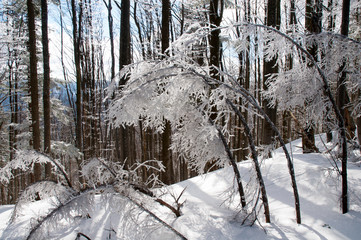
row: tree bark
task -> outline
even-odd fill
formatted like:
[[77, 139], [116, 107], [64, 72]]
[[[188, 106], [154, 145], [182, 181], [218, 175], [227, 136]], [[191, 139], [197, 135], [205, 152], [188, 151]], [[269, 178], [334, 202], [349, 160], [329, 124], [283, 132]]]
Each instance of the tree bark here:
[[[171, 150], [170, 151], [171, 139], [171, 134], [172, 134], [170, 121], [165, 120], [165, 126], [164, 131], [162, 134], [162, 161], [167, 170], [162, 175], [162, 181], [166, 184], [171, 184], [175, 182], [175, 178], [174, 169]], [[162, 18], [161, 41], [161, 47], [162, 53], [165, 57], [168, 53], [166, 51], [169, 47], [170, 26], [171, 10], [170, 0], [162, 0]]]
[[[322, 0], [306, 0], [305, 24], [305, 27], [308, 32], [312, 34], [317, 34], [321, 32], [322, 26]], [[302, 135], [302, 148], [304, 153], [319, 152], [315, 144], [315, 140], [314, 136], [315, 132], [314, 127], [315, 127], [312, 121], [304, 130], [305, 134]], [[317, 52], [318, 46], [315, 44], [311, 45], [306, 48], [317, 62]], [[309, 64], [309, 67], [313, 67], [312, 64]]]
[[171, 10], [170, 0], [162, 0], [162, 21], [161, 40], [161, 49], [163, 54], [167, 54], [166, 53], [167, 48], [169, 48], [170, 24]]
[[[43, 97], [44, 131], [44, 153], [51, 153], [51, 117], [50, 88], [50, 64], [49, 55], [48, 32], [48, 11], [47, 0], [41, 0], [41, 11], [42, 33], [43, 57], [43, 67], [44, 71], [43, 88]], [[51, 164], [47, 163], [45, 167], [45, 177], [50, 179], [51, 173]]]
[[111, 78], [112, 80], [115, 76], [115, 61], [114, 46], [114, 42], [113, 25], [112, 6], [112, 0], [108, 0], [108, 2], [107, 4], [105, 0], [103, 0], [105, 5], [106, 5], [108, 12], [108, 20], [109, 34], [110, 44], [111, 50], [110, 48], [111, 60]]
[[[348, 193], [347, 170], [347, 145], [345, 133], [346, 129], [341, 130], [341, 135], [343, 135], [341, 139], [342, 151], [342, 169], [341, 173], [342, 181], [342, 197], [341, 195], [342, 203], [342, 212], [347, 214], [348, 210]], [[346, 83], [346, 60], [345, 58], [340, 69], [341, 73], [340, 77], [337, 82], [338, 88], [337, 96], [338, 100], [338, 107], [345, 122], [344, 128], [346, 124], [347, 126], [345, 112], [346, 103], [345, 101], [347, 96]], [[341, 30], [341, 34], [348, 37], [349, 27], [349, 20], [350, 4], [350, 0], [343, 0], [342, 13]]]
[[[16, 138], [15, 129], [13, 125], [17, 123], [17, 120], [15, 114], [17, 110], [16, 108], [15, 110], [15, 104], [16, 102], [14, 98], [17, 96], [17, 88], [13, 89], [13, 80], [14, 82], [13, 73], [13, 69], [12, 62], [9, 58], [8, 62], [9, 80], [8, 78], [9, 89], [9, 93], [8, 91], [9, 96], [10, 110], [11, 110], [10, 119], [10, 124], [8, 132], [9, 134], [9, 161], [13, 160], [15, 155], [15, 146]], [[9, 57], [11, 56], [11, 52], [9, 48]]]
[[[131, 62], [131, 48], [130, 27], [130, 0], [122, 0], [121, 3], [121, 21], [120, 25], [121, 25], [120, 39], [119, 60], [119, 71], [126, 65], [130, 64]], [[121, 86], [125, 84], [127, 79], [126, 78], [122, 78], [120, 84]]]
[[[32, 144], [34, 150], [40, 150], [40, 128], [39, 105], [38, 87], [37, 66], [36, 43], [35, 13], [34, 5], [32, 0], [27, 0], [28, 18], [29, 42], [30, 64], [30, 74], [29, 85], [31, 98], [31, 102], [30, 106], [32, 122], [31, 124], [32, 132]], [[40, 164], [34, 164], [34, 181], [39, 181], [41, 178], [41, 168]]]
[[82, 143], [83, 145], [82, 136], [82, 105], [81, 70], [80, 54], [81, 55], [80, 47], [81, 31], [80, 32], [81, 27], [82, 11], [80, 7], [79, 20], [79, 26], [78, 28], [77, 11], [75, 0], [71, 0], [72, 15], [73, 33], [74, 60], [75, 65], [76, 77], [76, 133], [76, 146], [82, 153]]
[[[131, 52], [130, 23], [130, 0], [121, 0], [121, 6], [117, 5], [119, 6], [121, 11], [120, 28], [120, 35], [119, 58], [119, 71], [123, 69], [123, 67], [131, 63]], [[122, 160], [129, 159], [130, 155], [130, 149], [131, 129], [125, 125], [115, 129], [115, 140], [117, 144], [116, 149], [118, 160]], [[126, 75], [119, 80], [119, 85], [121, 89], [126, 83], [128, 79]]]
[[[267, 25], [278, 29], [280, 28], [281, 21], [281, 17], [280, 10], [281, 12], [280, 4], [280, 0], [268, 0], [267, 9], [267, 16], [266, 21]], [[263, 83], [263, 89], [266, 90], [268, 89], [268, 83], [270, 74], [278, 73], [277, 58], [274, 58], [269, 61], [264, 60]], [[271, 144], [276, 134], [268, 122], [264, 121], [263, 131], [262, 138], [262, 144], [267, 145]], [[277, 125], [277, 106], [271, 107], [268, 99], [264, 99], [263, 104], [264, 110], [274, 124]]]
[[252, 157], [254, 164], [256, 172], [257, 178], [261, 192], [261, 196], [263, 203], [266, 222], [266, 223], [270, 223], [270, 213], [268, 199], [264, 182], [261, 172], [260, 167], [258, 160], [258, 156], [255, 145], [254, 139], [250, 129], [246, 120], [242, 115], [241, 113], [232, 102], [227, 99], [227, 104], [230, 105], [233, 110], [239, 118], [241, 122], [245, 129], [245, 132], [248, 138], [249, 145], [251, 150]]
[[220, 75], [219, 77], [218, 69], [220, 65], [220, 55], [221, 49], [220, 42], [220, 38], [219, 36], [221, 31], [217, 28], [219, 27], [222, 20], [223, 14], [223, 0], [210, 0], [209, 16], [210, 24], [210, 28], [211, 32], [209, 37], [210, 53], [210, 58], [209, 62], [210, 66], [210, 75], [215, 79], [220, 80]]

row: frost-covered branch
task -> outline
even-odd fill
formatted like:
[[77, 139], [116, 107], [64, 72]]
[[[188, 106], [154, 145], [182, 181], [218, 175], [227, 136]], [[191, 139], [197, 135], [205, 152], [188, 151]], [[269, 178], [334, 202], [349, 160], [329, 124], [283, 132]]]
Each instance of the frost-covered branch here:
[[[347, 186], [347, 174], [346, 176], [347, 168], [347, 142], [346, 133], [345, 120], [340, 110], [332, 93], [329, 83], [325, 74], [321, 68], [318, 63], [314, 58], [311, 53], [310, 53], [298, 43], [293, 39], [289, 36], [274, 28], [262, 25], [254, 24], [254, 26], [267, 29], [274, 32], [283, 38], [286, 39], [290, 42], [301, 52], [311, 61], [312, 65], [317, 71], [322, 81], [324, 92], [328, 98], [331, 103], [336, 116], [338, 121], [339, 129], [341, 138], [342, 154], [342, 176], [343, 186]], [[347, 191], [345, 194], [343, 190], [342, 196], [342, 200], [347, 199]], [[349, 203], [343, 203], [345, 207]], [[358, 49], [360, 50], [360, 46]]]
[[8, 184], [10, 180], [14, 177], [13, 170], [21, 170], [25, 172], [33, 170], [35, 163], [43, 164], [50, 163], [53, 167], [55, 174], [56, 172], [60, 173], [59, 176], [64, 178], [68, 186], [72, 187], [71, 183], [65, 170], [64, 166], [56, 160], [50, 157], [43, 153], [33, 150], [17, 150], [15, 159], [7, 163], [4, 167], [0, 169], [0, 182], [5, 183], [3, 184]]
[[[214, 160], [221, 166], [228, 162], [234, 167], [228, 144], [224, 134], [228, 132], [227, 125], [230, 109], [226, 100], [230, 97], [235, 100], [241, 98], [250, 103], [271, 125], [275, 131], [286, 155], [294, 192], [297, 217], [297, 222], [300, 222], [300, 205], [292, 161], [278, 130], [251, 94], [230, 76], [224, 73], [228, 80], [223, 82], [214, 80], [200, 67], [194, 64], [190, 65], [176, 58], [167, 60], [156, 64], [147, 62], [138, 64], [134, 69], [136, 78], [134, 81], [131, 73], [128, 83], [124, 88], [120, 99], [114, 102], [110, 109], [110, 118], [124, 124], [137, 124], [138, 119], [145, 119], [146, 125], [161, 130], [164, 118], [170, 121], [175, 130], [173, 136], [172, 149], [177, 151], [188, 160], [191, 166], [195, 166], [198, 171], [202, 170], [207, 162]], [[214, 122], [209, 122], [210, 116], [214, 114], [213, 109], [217, 109]], [[221, 129], [216, 127], [215, 122], [224, 121]], [[155, 67], [161, 67], [160, 78], [156, 73]], [[140, 77], [142, 82], [141, 86], [132, 83], [138, 81]], [[168, 76], [164, 73], [169, 64]], [[151, 69], [152, 74], [147, 74], [147, 69]], [[160, 86], [163, 91], [158, 91]], [[236, 182], [240, 183], [238, 177]], [[211, 86], [219, 86], [214, 88]]]
[[[243, 208], [247, 207], [246, 206], [246, 202], [245, 195], [242, 182], [240, 173], [237, 165], [230, 148], [225, 137], [220, 129], [216, 127], [217, 130], [220, 138], [224, 146], [224, 148], [226, 152], [230, 163], [234, 172], [236, 178], [238, 190], [239, 196], [240, 194], [240, 199], [242, 207]], [[211, 124], [214, 125], [216, 124], [210, 119]]]
[[[131, 221], [136, 219], [131, 216], [139, 213], [132, 210], [135, 206], [139, 211], [147, 214], [156, 223], [160, 223], [165, 228], [169, 230], [177, 237], [181, 239], [185, 239], [187, 238], [167, 223], [161, 219], [144, 205], [136, 200], [132, 197], [118, 192], [115, 194], [113, 187], [102, 187], [104, 188], [92, 189], [80, 193], [65, 203], [60, 205], [54, 209], [47, 215], [41, 219], [39, 221], [35, 226], [33, 226], [26, 239], [44, 239], [49, 238], [48, 234], [54, 232], [60, 231], [60, 228], [67, 228], [71, 224], [86, 218], [91, 218], [90, 214], [92, 207], [96, 203], [94, 195], [100, 191], [105, 195], [108, 193], [109, 197], [99, 199], [101, 202], [107, 200], [113, 202], [112, 205], [120, 205], [119, 217], [123, 219], [124, 225], [130, 225], [126, 221]], [[141, 232], [152, 231], [146, 228], [150, 226], [147, 224], [142, 228], [143, 222], [150, 221], [142, 217], [142, 218], [135, 220], [140, 222], [131, 222], [133, 227], [124, 229], [128, 229], [127, 235], [126, 237], [135, 236], [133, 237], [139, 236]], [[61, 219], [65, 220], [68, 224], [57, 224]]]
[[[148, 161], [138, 164], [134, 167], [130, 166], [130, 170], [125, 170], [123, 165], [120, 165], [116, 163], [110, 162], [105, 161], [104, 159], [94, 158], [88, 163], [83, 167], [82, 172], [84, 177], [91, 183], [96, 186], [98, 182], [100, 184], [112, 184], [117, 186], [118, 192], [124, 194], [125, 192], [129, 192], [130, 188], [135, 190], [150, 197], [155, 201], [171, 210], [177, 217], [181, 216], [180, 209], [175, 209], [172, 205], [157, 197], [148, 187], [141, 183], [139, 178], [137, 178], [136, 172], [139, 167], [143, 167], [156, 169], [157, 171], [161, 171], [165, 168], [160, 161]], [[156, 163], [159, 167], [157, 168], [153, 166], [147, 166], [152, 163]]]
[[[202, 79], [207, 83], [216, 81], [219, 85], [224, 87], [230, 90], [230, 91], [238, 93], [257, 109], [260, 113], [270, 125], [276, 134], [279, 141], [286, 156], [289, 172], [291, 177], [291, 181], [293, 189], [295, 201], [295, 205], [297, 221], [300, 225], [301, 219], [300, 204], [298, 191], [296, 181], [293, 164], [293, 162], [289, 154], [282, 137], [279, 131], [275, 125], [270, 119], [267, 114], [266, 114], [258, 103], [256, 99], [245, 89], [235, 80], [234, 81], [233, 77], [228, 75], [229, 79], [233, 84], [237, 86], [236, 88], [224, 82], [214, 80], [214, 79], [207, 76], [202, 76]], [[194, 73], [200, 76], [198, 73]]]
[[22, 191], [13, 210], [12, 215], [10, 219], [10, 223], [14, 223], [17, 219], [28, 203], [34, 202], [43, 199], [56, 198], [56, 202], [53, 204], [61, 204], [65, 202], [77, 193], [72, 188], [66, 187], [60, 184], [53, 181], [41, 181], [32, 184], [26, 187], [26, 189]]
[[129, 200], [141, 209], [147, 213], [151, 216], [157, 221], [159, 222], [166, 227], [176, 234], [179, 237], [184, 240], [188, 239], [187, 238], [171, 226], [165, 222], [157, 216], [154, 213], [147, 209], [143, 206], [137, 202], [128, 197], [127, 197]]
[[66, 202], [61, 204], [56, 208], [51, 211], [51, 212], [41, 219], [39, 221], [36, 225], [32, 227], [26, 239], [28, 240], [35, 239], [43, 239], [48, 237], [45, 236], [50, 229], [44, 230], [47, 228], [51, 227], [56, 229], [56, 224], [59, 220], [64, 218], [68, 221], [72, 222], [80, 219], [76, 218], [76, 216], [80, 216], [84, 217], [88, 214], [92, 199], [92, 194], [94, 190], [88, 190], [81, 193], [79, 193]]
[[241, 113], [237, 107], [228, 99], [227, 98], [227, 102], [239, 118], [241, 120], [242, 124], [244, 127], [246, 134], [248, 138], [251, 151], [252, 157], [254, 163], [258, 181], [260, 186], [264, 208], [266, 221], [268, 223], [270, 223], [270, 215], [269, 208], [268, 199], [265, 186], [261, 172], [258, 160], [258, 155], [256, 151], [256, 149], [253, 137], [250, 129], [246, 120]]

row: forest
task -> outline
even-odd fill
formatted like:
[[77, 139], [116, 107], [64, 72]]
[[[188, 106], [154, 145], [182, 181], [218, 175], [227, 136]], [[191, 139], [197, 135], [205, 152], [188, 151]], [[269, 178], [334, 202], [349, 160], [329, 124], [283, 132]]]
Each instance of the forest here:
[[[142, 201], [152, 201], [164, 207], [178, 217], [182, 214], [180, 198], [185, 189], [170, 202], [159, 194], [158, 189], [207, 173], [231, 166], [232, 192], [228, 198], [238, 203], [236, 208], [257, 216], [262, 209], [266, 223], [271, 222], [269, 206], [262, 170], [264, 159], [273, 158], [275, 148], [283, 149], [292, 192], [296, 223], [302, 223], [300, 200], [292, 152], [286, 145], [300, 138], [302, 154], [322, 153], [327, 155], [341, 185], [339, 196], [341, 208], [340, 214], [349, 212], [348, 163], [361, 161], [361, 2], [357, 0], [264, 0], [196, 0], [132, 0], [2, 0], [0, 6], [0, 205], [37, 201], [53, 196], [58, 197], [57, 209], [72, 203], [90, 192], [98, 194], [112, 190], [152, 216], [155, 214], [145, 206]], [[246, 183], [238, 165], [245, 161], [251, 161], [255, 184]], [[320, 149], [315, 140], [319, 134], [326, 134], [325, 148]], [[33, 226], [34, 231], [53, 214], [50, 212]], [[157, 220], [178, 234], [175, 229], [156, 216]], [[28, 238], [37, 238], [31, 230]]]

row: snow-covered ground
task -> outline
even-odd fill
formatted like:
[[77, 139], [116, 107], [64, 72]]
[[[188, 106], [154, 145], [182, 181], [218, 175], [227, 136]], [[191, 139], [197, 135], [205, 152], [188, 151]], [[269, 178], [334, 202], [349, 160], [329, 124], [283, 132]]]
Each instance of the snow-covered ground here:
[[[155, 204], [150, 205], [152, 211], [189, 239], [316, 239], [361, 239], [361, 171], [360, 162], [349, 162], [348, 167], [349, 199], [350, 211], [346, 214], [341, 214], [340, 204], [341, 182], [326, 155], [318, 154], [302, 154], [300, 141], [294, 141], [290, 148], [293, 156], [301, 206], [302, 224], [297, 224], [295, 219], [294, 200], [286, 160], [281, 150], [276, 150], [271, 158], [262, 162], [262, 171], [270, 204], [271, 224], [265, 223], [262, 209], [259, 214], [259, 218], [253, 226], [241, 225], [245, 213], [236, 213], [234, 203], [240, 202], [236, 198], [229, 200], [229, 190], [233, 183], [233, 173], [231, 168], [222, 169], [175, 184], [167, 188], [166, 193], [163, 198], [172, 203], [171, 193], [178, 195], [186, 188], [179, 202], [185, 202], [182, 211], [183, 215], [176, 219], [168, 209]], [[146, 218], [144, 212], [137, 210], [123, 199], [118, 198], [119, 204], [104, 203], [99, 196], [95, 196], [95, 204], [90, 208], [86, 217], [82, 216], [81, 220], [69, 225], [66, 224], [68, 217], [60, 220], [53, 228], [59, 227], [59, 232], [50, 233], [50, 239], [75, 239], [78, 231], [93, 239], [176, 239], [175, 235], [160, 225], [152, 225], [150, 220]], [[0, 206], [0, 239], [22, 239], [27, 237], [29, 227], [37, 215], [46, 210], [47, 206], [51, 206], [51, 201], [43, 200], [24, 206], [17, 223], [7, 228], [7, 224], [14, 206]], [[238, 164], [243, 178], [247, 181], [252, 175], [252, 164], [249, 160]], [[252, 189], [252, 182], [247, 185], [245, 180], [246, 189]], [[322, 143], [318, 141], [319, 147], [323, 148]], [[147, 232], [140, 232], [147, 227]]]

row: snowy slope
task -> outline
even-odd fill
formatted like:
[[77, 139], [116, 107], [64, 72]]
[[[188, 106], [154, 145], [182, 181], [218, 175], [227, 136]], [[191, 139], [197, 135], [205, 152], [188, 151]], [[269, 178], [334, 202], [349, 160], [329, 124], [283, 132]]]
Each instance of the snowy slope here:
[[[243, 215], [236, 212], [234, 203], [239, 202], [236, 197], [229, 202], [229, 191], [233, 181], [233, 173], [231, 168], [223, 169], [170, 186], [163, 198], [169, 202], [173, 199], [169, 193], [177, 195], [186, 187], [185, 191], [181, 198], [181, 202], [185, 201], [181, 217], [175, 218], [168, 210], [154, 204], [147, 206], [168, 223], [189, 239], [325, 239], [361, 239], [361, 169], [358, 163], [349, 163], [349, 176], [350, 212], [346, 214], [341, 214], [340, 204], [341, 182], [326, 156], [321, 154], [302, 154], [300, 141], [295, 141], [290, 148], [294, 159], [295, 169], [301, 204], [302, 224], [298, 225], [295, 220], [294, 201], [285, 156], [279, 149], [275, 151], [272, 158], [265, 160], [262, 164], [262, 170], [270, 203], [271, 223], [266, 225], [261, 211], [259, 215], [259, 220], [252, 227], [241, 225]], [[134, 217], [135, 207], [126, 203], [121, 199], [117, 199], [121, 204], [112, 205], [109, 200], [106, 206], [100, 197], [89, 211], [90, 218], [83, 218], [75, 223], [68, 226], [66, 231], [60, 230], [51, 234], [51, 239], [75, 239], [78, 232], [82, 232], [92, 239], [124, 239], [125, 234], [127, 239], [175, 239], [174, 235], [158, 224], [152, 225], [140, 211], [136, 213], [137, 219], [123, 213], [132, 212]], [[16, 227], [19, 231], [9, 228], [5, 230], [13, 206], [0, 206], [0, 239], [23, 239], [26, 235], [26, 231], [29, 227], [30, 219], [36, 217], [36, 212], [45, 208], [43, 204], [50, 204], [44, 200], [30, 205], [23, 219]], [[251, 162], [247, 161], [238, 164], [245, 183], [249, 179], [252, 166]], [[137, 225], [139, 219], [143, 219], [144, 225]], [[144, 227], [149, 230], [145, 234]]]

